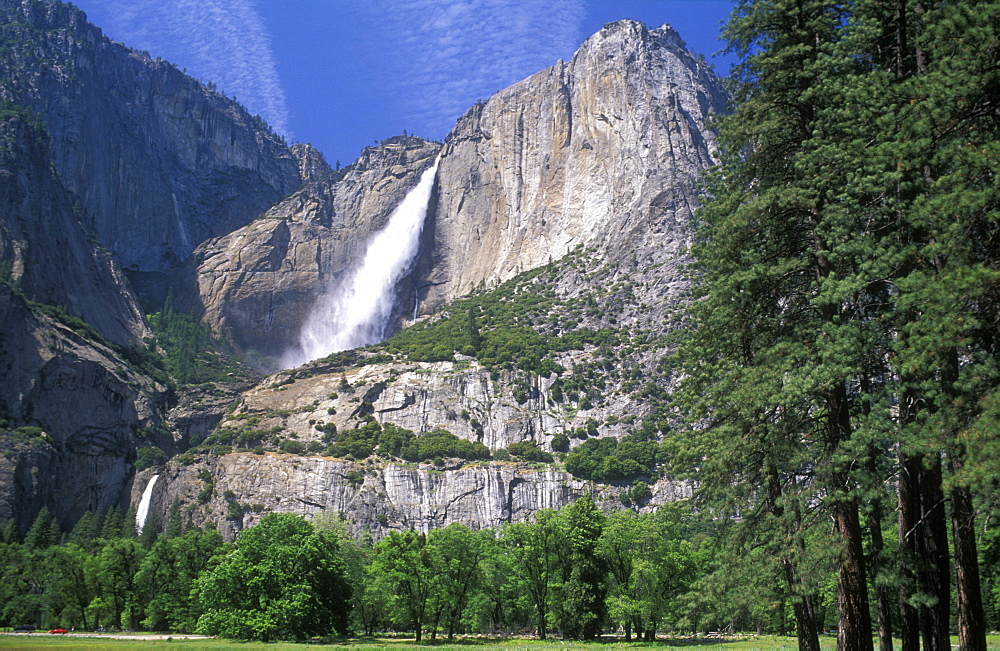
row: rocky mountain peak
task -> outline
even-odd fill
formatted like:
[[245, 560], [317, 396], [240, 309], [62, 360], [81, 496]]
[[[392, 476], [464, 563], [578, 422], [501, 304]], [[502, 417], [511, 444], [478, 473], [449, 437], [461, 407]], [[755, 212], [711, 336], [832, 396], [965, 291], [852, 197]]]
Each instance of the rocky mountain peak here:
[[296, 143], [291, 146], [290, 151], [298, 163], [299, 173], [302, 180], [306, 183], [318, 180], [333, 172], [322, 153], [310, 144]]

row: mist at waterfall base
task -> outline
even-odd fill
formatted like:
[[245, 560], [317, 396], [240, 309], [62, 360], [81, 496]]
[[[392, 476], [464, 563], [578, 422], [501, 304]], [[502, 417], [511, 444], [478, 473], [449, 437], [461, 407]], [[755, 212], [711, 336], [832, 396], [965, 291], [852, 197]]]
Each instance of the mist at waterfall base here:
[[440, 158], [430, 168], [423, 172], [418, 183], [404, 198], [391, 215], [385, 228], [370, 241], [364, 259], [343, 283], [331, 284], [320, 298], [303, 326], [298, 346], [284, 355], [281, 361], [282, 368], [292, 368], [332, 353], [371, 344], [384, 339], [394, 305], [396, 282], [411, 270], [416, 255]]

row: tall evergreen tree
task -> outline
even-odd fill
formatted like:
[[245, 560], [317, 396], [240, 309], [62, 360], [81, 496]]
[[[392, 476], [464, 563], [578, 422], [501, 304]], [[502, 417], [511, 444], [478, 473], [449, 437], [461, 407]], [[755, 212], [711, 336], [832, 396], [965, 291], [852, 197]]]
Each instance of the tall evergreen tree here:
[[[733, 50], [744, 58], [734, 77], [734, 113], [720, 121], [721, 167], [708, 181], [709, 200], [699, 214], [698, 266], [702, 288], [691, 310], [692, 330], [679, 351], [688, 378], [676, 402], [700, 424], [702, 496], [727, 499], [741, 507], [742, 524], [773, 540], [812, 520], [808, 512], [817, 504], [832, 517], [838, 537], [839, 633], [842, 648], [868, 648], [870, 630], [860, 510], [865, 508], [874, 558], [884, 560], [880, 493], [893, 475], [886, 451], [897, 448], [903, 649], [916, 648], [918, 628], [927, 648], [947, 647], [950, 588], [946, 513], [950, 507], [962, 647], [980, 648], [985, 642], [973, 531], [975, 490], [988, 490], [982, 469], [996, 445], [998, 282], [997, 174], [998, 2], [987, 0], [959, 3], [906, 0], [857, 0], [849, 3], [747, 0], [738, 4], [725, 31]], [[891, 647], [888, 592], [876, 589], [880, 645]], [[800, 623], [812, 626], [801, 600], [796, 610], [802, 647], [815, 648]]]
[[[734, 113], [719, 120], [722, 169], [708, 179], [710, 199], [699, 213], [700, 242], [695, 249], [704, 295], [693, 305], [693, 334], [681, 350], [693, 390], [685, 394], [707, 402], [686, 405], [697, 418], [709, 415], [712, 441], [722, 438], [723, 448], [745, 447], [753, 456], [719, 477], [718, 489], [736, 482], [749, 488], [753, 502], [795, 537], [795, 529], [811, 519], [802, 515], [819, 499], [834, 522], [838, 541], [839, 637], [845, 647], [863, 649], [871, 646], [870, 625], [856, 467], [867, 437], [856, 388], [864, 369], [863, 346], [871, 321], [864, 316], [877, 273], [864, 259], [877, 249], [879, 233], [861, 224], [845, 204], [845, 170], [854, 162], [853, 149], [842, 150], [844, 98], [834, 80], [857, 65], [851, 57], [838, 56], [835, 45], [847, 16], [843, 4], [805, 0], [772, 2], [739, 2], [725, 30], [731, 49], [744, 57], [734, 78]], [[801, 648], [819, 648], [805, 597], [796, 602]], [[747, 472], [761, 477], [746, 485]], [[789, 583], [799, 583], [792, 565]], [[789, 489], [803, 497], [790, 501]]]
[[59, 531], [58, 526], [47, 507], [43, 506], [40, 510], [28, 532], [25, 536], [24, 543], [29, 549], [45, 549], [57, 543], [59, 539]]

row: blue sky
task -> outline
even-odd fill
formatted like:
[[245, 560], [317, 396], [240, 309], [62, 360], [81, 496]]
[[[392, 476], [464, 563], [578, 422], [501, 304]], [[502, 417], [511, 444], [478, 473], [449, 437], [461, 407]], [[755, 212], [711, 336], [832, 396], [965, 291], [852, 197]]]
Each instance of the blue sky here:
[[292, 142], [311, 142], [333, 163], [351, 163], [365, 145], [404, 132], [442, 140], [456, 120], [471, 104], [558, 61], [569, 58], [582, 41], [608, 22], [628, 17], [654, 27], [669, 22], [693, 50], [706, 56], [721, 74], [728, 70], [730, 60], [711, 58], [722, 46], [717, 34], [731, 7], [730, 0], [74, 0], [109, 37], [172, 61], [196, 78], [216, 83], [221, 91], [236, 98]]

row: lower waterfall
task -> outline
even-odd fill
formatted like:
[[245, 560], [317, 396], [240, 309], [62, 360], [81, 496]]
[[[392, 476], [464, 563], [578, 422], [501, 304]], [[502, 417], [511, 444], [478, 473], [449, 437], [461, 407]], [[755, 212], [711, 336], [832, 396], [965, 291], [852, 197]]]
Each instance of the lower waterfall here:
[[141, 533], [148, 515], [153, 488], [158, 478], [158, 475], [154, 475], [146, 486], [136, 511], [136, 527], [137, 533]]
[[404, 198], [391, 215], [385, 228], [370, 241], [364, 259], [346, 281], [327, 288], [303, 326], [298, 346], [284, 355], [281, 367], [291, 368], [335, 352], [371, 344], [383, 339], [394, 306], [396, 282], [409, 272], [419, 248], [419, 242], [439, 163], [439, 157], [430, 168], [423, 172], [418, 183]]

